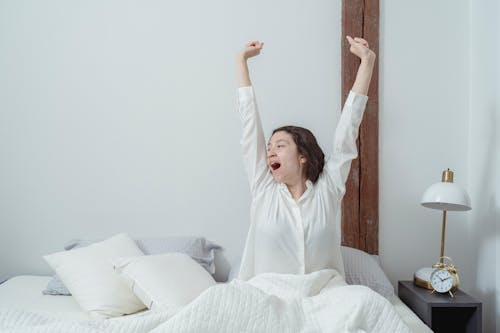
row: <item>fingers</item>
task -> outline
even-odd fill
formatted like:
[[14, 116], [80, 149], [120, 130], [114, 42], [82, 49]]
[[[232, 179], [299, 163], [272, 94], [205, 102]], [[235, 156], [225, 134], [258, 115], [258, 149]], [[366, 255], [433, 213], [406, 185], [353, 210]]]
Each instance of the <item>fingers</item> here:
[[359, 37], [355, 37], [354, 39], [350, 36], [346, 36], [347, 39], [350, 44], [350, 45], [354, 45], [358, 44], [358, 45], [360, 44], [368, 48], [369, 48], [369, 46], [368, 42], [364, 39]]
[[246, 47], [255, 47], [259, 49], [261, 49], [263, 47], [264, 43], [259, 41], [252, 41], [248, 43], [247, 42]]
[[355, 41], [360, 43], [367, 47], [369, 47], [369, 46], [368, 42], [364, 39], [359, 37], [355, 37], [354, 39]]

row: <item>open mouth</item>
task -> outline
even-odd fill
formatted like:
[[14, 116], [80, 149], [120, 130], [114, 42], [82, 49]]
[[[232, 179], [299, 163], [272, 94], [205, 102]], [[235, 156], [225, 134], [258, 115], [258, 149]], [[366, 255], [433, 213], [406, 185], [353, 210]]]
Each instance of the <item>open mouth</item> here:
[[279, 167], [280, 169], [281, 164], [277, 162], [275, 162], [271, 164], [271, 167], [273, 171], [278, 169]]

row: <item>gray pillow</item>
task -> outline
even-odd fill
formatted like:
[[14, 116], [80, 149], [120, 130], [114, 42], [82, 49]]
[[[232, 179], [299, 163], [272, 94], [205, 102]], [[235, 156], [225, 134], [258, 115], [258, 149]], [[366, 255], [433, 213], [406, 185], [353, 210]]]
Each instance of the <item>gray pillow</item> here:
[[71, 294], [63, 283], [58, 276], [59, 275], [54, 275], [47, 285], [46, 289], [42, 291], [43, 294], [48, 295], [60, 295], [71, 296]]
[[[389, 300], [394, 296], [394, 288], [380, 266], [380, 261], [378, 256], [369, 254], [360, 250], [348, 247], [342, 246], [341, 249], [344, 265], [346, 283], [352, 285], [363, 285], [368, 287], [375, 291]], [[228, 282], [236, 278], [238, 273], [241, 262], [241, 258], [236, 258], [236, 259], [229, 273]]]
[[[202, 237], [174, 236], [163, 238], [143, 238], [135, 240], [138, 246], [145, 255], [153, 255], [166, 253], [179, 252], [188, 254], [211, 274], [215, 274], [215, 251], [223, 248], [221, 246]], [[46, 288], [42, 293], [48, 295], [71, 295], [71, 294], [56, 274], [49, 282]], [[64, 247], [65, 251], [87, 246], [101, 240], [93, 240], [75, 239], [68, 242]]]
[[394, 289], [392, 285], [381, 267], [378, 256], [374, 256], [360, 250], [349, 247], [342, 246], [341, 249], [344, 265], [346, 283], [353, 285], [363, 285], [368, 287], [375, 291], [389, 300], [394, 296]]

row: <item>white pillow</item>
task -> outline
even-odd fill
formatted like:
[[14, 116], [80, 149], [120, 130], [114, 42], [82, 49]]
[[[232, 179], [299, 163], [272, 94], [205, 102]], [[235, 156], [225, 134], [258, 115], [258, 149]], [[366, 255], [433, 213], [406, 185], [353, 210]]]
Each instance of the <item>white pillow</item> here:
[[170, 253], [166, 254], [144, 256], [129, 258], [118, 258], [113, 261], [116, 271], [124, 276], [128, 280], [128, 284], [137, 296], [149, 309], [164, 309], [181, 306], [188, 304], [206, 289], [216, 284], [212, 276], [200, 265], [189, 256], [183, 253]]
[[88, 312], [92, 317], [105, 318], [119, 316], [136, 312], [145, 308], [144, 304], [138, 299], [128, 286], [125, 279], [114, 271], [111, 259], [123, 256], [142, 256], [142, 252], [131, 238], [125, 234], [120, 234], [106, 240], [81, 248], [70, 251], [64, 251], [44, 256], [44, 258], [64, 283], [82, 309]]

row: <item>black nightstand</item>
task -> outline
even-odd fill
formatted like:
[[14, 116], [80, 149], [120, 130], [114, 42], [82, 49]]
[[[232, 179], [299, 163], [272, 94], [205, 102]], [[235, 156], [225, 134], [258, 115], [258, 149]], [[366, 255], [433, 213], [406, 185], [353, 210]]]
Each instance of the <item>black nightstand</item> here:
[[412, 281], [398, 281], [398, 297], [413, 311], [436, 333], [443, 332], [453, 332], [482, 333], [482, 303], [461, 290], [457, 290], [452, 298], [447, 294], [431, 294], [431, 291], [414, 285]]

